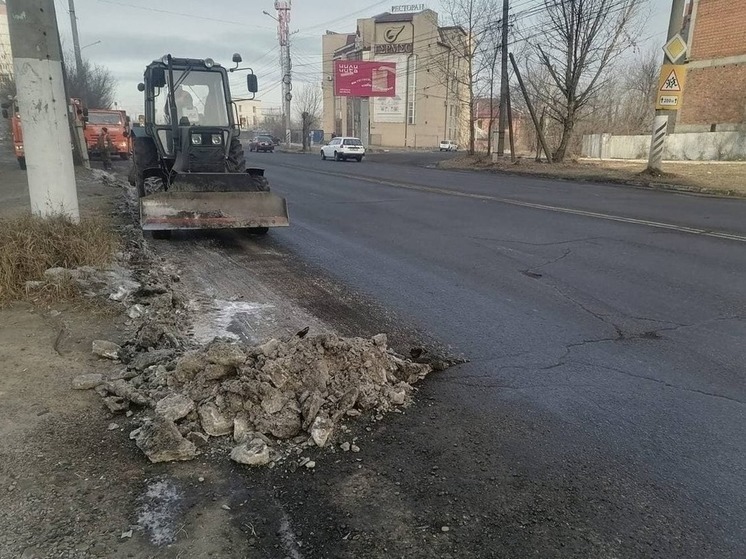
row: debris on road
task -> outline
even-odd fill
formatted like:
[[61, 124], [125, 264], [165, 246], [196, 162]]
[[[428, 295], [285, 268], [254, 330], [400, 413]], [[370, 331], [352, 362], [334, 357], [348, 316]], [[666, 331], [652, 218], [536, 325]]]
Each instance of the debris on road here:
[[94, 340], [92, 343], [92, 353], [102, 358], [115, 360], [119, 359], [119, 353], [121, 350], [120, 346], [112, 342], [105, 340]]
[[[347, 338], [328, 334], [273, 340], [253, 348], [232, 340], [217, 339], [201, 348], [188, 351], [179, 356], [170, 348], [130, 354], [125, 359], [129, 371], [100, 384], [92, 377], [87, 385], [96, 387], [111, 411], [123, 411], [133, 404], [155, 416], [145, 420], [135, 437], [138, 447], [153, 461], [188, 460], [197, 456], [197, 445], [208, 441], [210, 437], [232, 436], [237, 446], [230, 453], [235, 462], [252, 465], [263, 465], [282, 458], [289, 446], [307, 444], [325, 447], [333, 439], [339, 423], [366, 412], [381, 414], [409, 402], [415, 383], [432, 371], [429, 365], [415, 363], [401, 358], [388, 349], [386, 336], [380, 334], [371, 339]], [[140, 345], [138, 338], [124, 345], [123, 354]], [[358, 446], [347, 443], [342, 446], [358, 452]]]

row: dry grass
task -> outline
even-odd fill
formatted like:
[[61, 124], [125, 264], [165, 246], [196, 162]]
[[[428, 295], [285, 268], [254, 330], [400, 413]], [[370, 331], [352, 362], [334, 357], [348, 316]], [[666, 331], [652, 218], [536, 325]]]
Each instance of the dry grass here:
[[718, 194], [732, 196], [746, 196], [746, 164], [739, 163], [685, 162], [664, 162], [664, 173], [653, 175], [646, 172], [646, 164], [638, 162], [614, 161], [572, 161], [556, 164], [539, 163], [530, 158], [519, 158], [515, 164], [508, 159], [494, 163], [485, 155], [470, 156], [466, 155], [440, 162], [439, 167], [447, 169], [473, 169], [574, 180], [620, 183], [657, 188], [673, 188], [710, 194]]
[[77, 224], [62, 216], [46, 218], [27, 215], [0, 219], [0, 303], [18, 299], [29, 299], [31, 295], [26, 288], [26, 281], [43, 281], [41, 285], [33, 290], [33, 297], [47, 300], [62, 300], [71, 298], [77, 291], [75, 282], [70, 278], [63, 278], [55, 282], [44, 277], [45, 270], [55, 267], [74, 268], [81, 266], [103, 267], [109, 263], [117, 246], [117, 239], [110, 226], [103, 218], [97, 217], [84, 218]]

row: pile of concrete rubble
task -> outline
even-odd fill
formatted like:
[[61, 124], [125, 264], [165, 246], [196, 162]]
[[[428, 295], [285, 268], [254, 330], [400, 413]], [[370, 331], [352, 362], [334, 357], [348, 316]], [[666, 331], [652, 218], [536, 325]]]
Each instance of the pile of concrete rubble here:
[[[131, 352], [105, 341], [94, 342], [94, 352], [103, 357], [123, 360], [128, 367], [112, 378], [105, 379], [100, 375], [85, 375], [74, 380], [74, 389], [96, 389], [112, 412], [140, 411], [141, 426], [129, 435], [152, 462], [193, 459], [211, 437], [232, 437], [236, 446], [231, 450], [231, 459], [248, 465], [264, 465], [287, 456], [288, 444], [326, 446], [333, 440], [342, 422], [366, 412], [382, 413], [409, 402], [414, 384], [430, 372], [432, 367], [400, 358], [388, 349], [386, 335], [380, 334], [371, 339], [339, 337], [335, 335], [297, 336], [286, 339], [273, 339], [258, 347], [249, 347], [233, 340], [217, 339], [201, 348], [177, 355], [175, 348], [152, 349], [159, 340], [147, 339], [151, 351]], [[142, 328], [136, 343], [143, 343]]]

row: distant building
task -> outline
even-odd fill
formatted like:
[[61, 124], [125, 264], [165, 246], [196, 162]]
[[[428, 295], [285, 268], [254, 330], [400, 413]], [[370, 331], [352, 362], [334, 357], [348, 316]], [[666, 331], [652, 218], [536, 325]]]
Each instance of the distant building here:
[[0, 0], [0, 83], [12, 77], [14, 73], [8, 21], [6, 4], [4, 0]]
[[369, 103], [369, 120], [370, 144], [393, 147], [437, 147], [440, 139], [451, 139], [462, 145], [468, 142], [469, 110], [467, 69], [465, 60], [456, 54], [459, 45], [463, 46], [467, 41], [466, 33], [460, 27], [439, 27], [437, 13], [430, 9], [413, 13], [384, 13], [370, 18], [358, 19], [356, 33], [337, 33], [328, 31], [322, 37], [323, 67], [323, 129], [328, 140], [332, 133], [338, 135], [360, 136], [365, 127], [361, 124], [361, 102], [359, 97], [342, 97], [334, 95], [334, 60], [386, 61], [396, 63], [396, 97], [371, 97]]
[[676, 126], [676, 132], [746, 130], [746, 36], [746, 6], [744, 0], [692, 0], [690, 6], [689, 29], [684, 39], [688, 41], [689, 49], [686, 64], [687, 71], [682, 104]]
[[261, 100], [242, 100], [240, 101], [236, 101], [239, 125], [242, 130], [253, 130], [262, 125], [264, 119], [262, 113]]

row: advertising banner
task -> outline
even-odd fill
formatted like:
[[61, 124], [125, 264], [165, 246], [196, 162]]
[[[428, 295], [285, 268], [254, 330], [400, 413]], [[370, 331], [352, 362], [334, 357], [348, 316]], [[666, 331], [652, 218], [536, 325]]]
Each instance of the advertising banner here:
[[336, 96], [377, 97], [394, 97], [396, 93], [396, 64], [391, 62], [369, 61], [347, 61], [337, 60], [334, 66], [334, 86]]
[[392, 64], [399, 69], [396, 73], [395, 79], [396, 83], [395, 87], [396, 95], [374, 99], [371, 103], [372, 111], [372, 121], [378, 123], [404, 123], [406, 114], [405, 98], [406, 92], [406, 81], [407, 55], [389, 55], [384, 57], [377, 57], [377, 59]]

